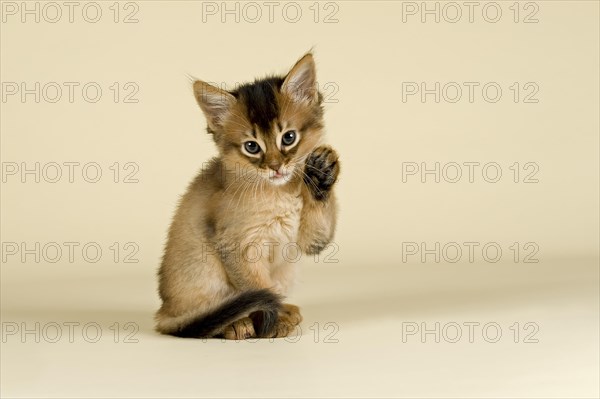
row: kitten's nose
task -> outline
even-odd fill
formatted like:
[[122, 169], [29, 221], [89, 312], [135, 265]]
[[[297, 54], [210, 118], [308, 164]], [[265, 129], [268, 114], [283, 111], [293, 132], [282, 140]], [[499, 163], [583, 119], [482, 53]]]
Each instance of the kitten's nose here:
[[277, 172], [278, 171], [280, 170], [282, 164], [279, 162], [273, 162], [268, 165], [270, 169], [271, 169]]

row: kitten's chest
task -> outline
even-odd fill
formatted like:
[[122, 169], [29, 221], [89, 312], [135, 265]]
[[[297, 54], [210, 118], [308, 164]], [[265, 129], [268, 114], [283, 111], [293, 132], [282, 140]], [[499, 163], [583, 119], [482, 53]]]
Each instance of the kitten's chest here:
[[251, 216], [248, 220], [245, 230], [248, 238], [256, 242], [275, 242], [281, 244], [296, 241], [300, 224], [300, 217], [303, 204], [301, 196], [290, 194], [275, 195], [256, 204], [251, 210]]

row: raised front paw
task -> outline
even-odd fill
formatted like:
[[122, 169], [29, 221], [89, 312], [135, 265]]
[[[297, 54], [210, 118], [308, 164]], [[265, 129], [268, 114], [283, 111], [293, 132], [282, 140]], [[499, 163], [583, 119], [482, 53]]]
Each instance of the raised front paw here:
[[331, 189], [337, 180], [339, 172], [339, 168], [338, 155], [332, 147], [328, 146], [318, 146], [312, 153], [308, 155], [305, 165], [305, 171], [304, 180], [306, 185], [312, 194], [313, 198], [319, 201], [326, 200]]

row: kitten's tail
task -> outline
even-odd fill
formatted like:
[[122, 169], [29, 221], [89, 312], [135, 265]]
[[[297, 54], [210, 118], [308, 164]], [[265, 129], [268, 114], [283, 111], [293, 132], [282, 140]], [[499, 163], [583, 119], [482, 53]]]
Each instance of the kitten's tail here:
[[247, 315], [251, 317], [257, 337], [267, 337], [272, 333], [278, 318], [278, 313], [282, 305], [282, 297], [266, 289], [262, 289], [243, 293], [229, 300], [210, 312], [179, 322], [169, 328], [157, 328], [160, 332], [180, 337], [191, 338], [205, 338], [218, 336], [226, 326]]

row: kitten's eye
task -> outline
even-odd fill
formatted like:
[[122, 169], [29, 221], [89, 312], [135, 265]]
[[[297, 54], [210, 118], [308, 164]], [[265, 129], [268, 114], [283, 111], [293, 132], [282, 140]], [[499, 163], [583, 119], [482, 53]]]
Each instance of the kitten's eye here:
[[257, 142], [253, 141], [248, 141], [244, 143], [244, 147], [247, 152], [251, 154], [257, 154], [259, 151], [260, 153], [260, 147]]
[[282, 137], [282, 144], [288, 146], [294, 143], [296, 139], [296, 132], [294, 131], [287, 131]]

